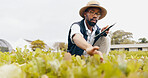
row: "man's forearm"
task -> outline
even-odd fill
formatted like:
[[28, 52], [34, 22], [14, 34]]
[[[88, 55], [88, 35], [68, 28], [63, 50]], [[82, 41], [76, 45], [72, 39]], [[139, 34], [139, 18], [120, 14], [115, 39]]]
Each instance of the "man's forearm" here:
[[76, 34], [73, 36], [73, 40], [76, 45], [80, 48], [86, 51], [87, 53], [87, 54], [91, 55], [98, 54], [102, 57], [102, 53], [98, 51], [96, 51], [100, 48], [98, 46], [94, 46], [94, 48], [91, 44], [87, 43], [87, 42], [80, 34]]
[[73, 40], [76, 45], [80, 48], [84, 50], [85, 50], [89, 47], [92, 47], [92, 45], [86, 42], [86, 41], [80, 34], [76, 34], [73, 36]]

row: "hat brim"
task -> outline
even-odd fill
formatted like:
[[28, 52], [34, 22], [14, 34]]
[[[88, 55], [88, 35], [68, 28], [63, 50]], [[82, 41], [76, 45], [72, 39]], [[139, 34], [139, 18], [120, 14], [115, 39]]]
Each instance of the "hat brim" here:
[[84, 6], [86, 7], [82, 7], [79, 12], [80, 15], [83, 19], [84, 17], [84, 13], [87, 8], [92, 7], [96, 7], [101, 9], [101, 15], [99, 19], [97, 20], [99, 20], [105, 17], [107, 13], [107, 10], [104, 8], [100, 6]]

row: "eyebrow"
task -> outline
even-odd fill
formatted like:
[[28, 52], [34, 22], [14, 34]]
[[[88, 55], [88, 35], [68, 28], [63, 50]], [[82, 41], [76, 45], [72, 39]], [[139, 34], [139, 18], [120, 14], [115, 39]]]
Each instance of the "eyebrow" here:
[[95, 10], [93, 9], [89, 9], [93, 11]]
[[[101, 10], [100, 10], [96, 13], [101, 13]], [[94, 11], [94, 9], [89, 9], [90, 12], [91, 10]]]

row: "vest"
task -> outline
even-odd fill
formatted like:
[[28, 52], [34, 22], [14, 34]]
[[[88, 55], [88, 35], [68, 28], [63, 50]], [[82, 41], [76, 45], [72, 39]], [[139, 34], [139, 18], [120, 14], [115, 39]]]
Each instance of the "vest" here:
[[[75, 45], [77, 44], [73, 44], [70, 38], [71, 31], [71, 27], [75, 24], [78, 24], [80, 27], [80, 31], [82, 34], [85, 40], [87, 41], [87, 37], [88, 37], [85, 26], [84, 25], [84, 19], [79, 22], [76, 22], [71, 25], [68, 36], [68, 47], [67, 52], [71, 53], [73, 55], [79, 55], [79, 56], [83, 55], [84, 50], [80, 48], [77, 46]], [[97, 31], [96, 29], [95, 35], [99, 34], [100, 33], [100, 29], [97, 25]], [[94, 44], [99, 38], [99, 36], [95, 38], [93, 45], [94, 45]]]

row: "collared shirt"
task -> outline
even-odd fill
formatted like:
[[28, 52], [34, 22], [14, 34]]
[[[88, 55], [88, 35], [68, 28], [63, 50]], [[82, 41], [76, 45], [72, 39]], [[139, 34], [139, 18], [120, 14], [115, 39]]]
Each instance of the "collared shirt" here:
[[[88, 36], [87, 38], [87, 42], [92, 45], [93, 45], [95, 38], [95, 33], [97, 29], [97, 28], [96, 24], [93, 28], [93, 29], [92, 33], [88, 28], [85, 21], [84, 20], [84, 25], [86, 29], [86, 32]], [[75, 44], [72, 39], [72, 36], [75, 34], [80, 34], [82, 37], [83, 35], [80, 31], [80, 26], [78, 24], [74, 24], [71, 29], [71, 33], [70, 37], [73, 44]], [[83, 55], [87, 57], [88, 55], [86, 51], [85, 52], [84, 50]]]
[[[92, 45], [93, 45], [95, 34], [95, 33], [97, 29], [96, 24], [93, 28], [93, 32], [92, 32], [88, 29], [85, 21], [84, 20], [84, 25], [86, 29], [86, 32], [88, 36], [87, 38], [87, 42]], [[72, 36], [75, 34], [80, 34], [82, 37], [83, 35], [80, 31], [80, 26], [78, 24], [74, 24], [71, 29], [71, 33], [70, 37], [72, 42], [74, 43], [72, 39]]]
[[95, 33], [97, 29], [96, 24], [93, 28], [93, 29], [92, 33], [88, 28], [85, 21], [84, 22], [84, 23], [87, 33], [88, 36], [87, 41], [89, 44], [93, 45], [95, 39], [94, 36], [95, 38]]

